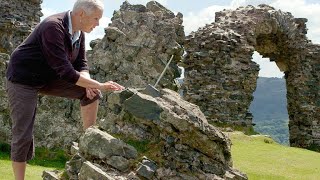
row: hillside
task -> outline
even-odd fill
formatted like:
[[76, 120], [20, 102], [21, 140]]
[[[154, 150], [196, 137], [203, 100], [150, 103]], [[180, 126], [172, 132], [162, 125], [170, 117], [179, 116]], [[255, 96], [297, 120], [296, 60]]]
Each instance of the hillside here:
[[309, 150], [291, 147], [281, 145], [276, 143], [271, 139], [264, 136], [247, 136], [239, 132], [234, 132], [229, 134], [233, 145], [232, 145], [231, 149], [234, 167], [247, 174], [249, 180], [255, 180], [318, 180], [320, 176], [320, 170], [319, 166], [320, 162], [320, 154]]
[[274, 140], [282, 144], [288, 144], [288, 118], [286, 92], [285, 79], [281, 78], [273, 78], [259, 77], [257, 82], [257, 86], [256, 90], [253, 95], [254, 95], [254, 99], [250, 107], [250, 111], [251, 111], [254, 117], [253, 121], [256, 125], [254, 128], [258, 133], [270, 135]]

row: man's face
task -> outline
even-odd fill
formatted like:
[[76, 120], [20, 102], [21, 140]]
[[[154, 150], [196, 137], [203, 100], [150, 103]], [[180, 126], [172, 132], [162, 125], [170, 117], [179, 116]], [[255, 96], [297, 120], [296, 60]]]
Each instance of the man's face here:
[[82, 22], [81, 24], [82, 24], [81, 30], [87, 33], [89, 33], [97, 26], [99, 26], [99, 20], [101, 19], [103, 12], [102, 10], [98, 9], [95, 10], [95, 11], [90, 14], [89, 14], [84, 11], [83, 12], [83, 17], [81, 18]]

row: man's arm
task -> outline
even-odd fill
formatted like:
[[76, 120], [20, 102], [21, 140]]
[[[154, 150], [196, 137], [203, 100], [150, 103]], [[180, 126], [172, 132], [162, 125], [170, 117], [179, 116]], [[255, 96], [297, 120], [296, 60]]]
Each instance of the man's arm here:
[[76, 81], [76, 85], [87, 88], [96, 89], [104, 91], [114, 91], [123, 90], [124, 88], [124, 87], [116, 83], [117, 82], [110, 81], [102, 83], [99, 82], [93, 79], [91, 79], [89, 74], [88, 71], [82, 71], [78, 74], [80, 74], [80, 76], [77, 82]]
[[82, 75], [88, 78], [90, 78], [90, 74], [88, 70], [83, 70], [79, 73]]
[[[102, 98], [102, 94], [100, 90], [97, 88], [86, 88], [86, 96], [90, 99], [92, 99], [97, 95], [101, 96], [99, 97]], [[80, 72], [80, 77], [82, 76], [86, 78], [90, 78], [91, 80], [90, 75], [90, 74], [88, 70], [84, 70]]]
[[76, 81], [76, 85], [83, 87], [88, 88], [103, 89], [103, 83], [101, 83], [95, 80], [90, 78], [90, 75], [88, 71], [81, 71], [80, 74], [80, 76], [77, 82]]

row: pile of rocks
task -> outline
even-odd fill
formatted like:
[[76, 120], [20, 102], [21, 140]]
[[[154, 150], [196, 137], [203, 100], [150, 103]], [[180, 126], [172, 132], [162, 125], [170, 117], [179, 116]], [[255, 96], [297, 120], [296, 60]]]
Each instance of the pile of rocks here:
[[[232, 164], [230, 148], [230, 141], [228, 137], [207, 122], [206, 118], [197, 106], [181, 99], [180, 94], [168, 89], [164, 89], [160, 91], [161, 96], [156, 98], [141, 93], [133, 89], [128, 89], [121, 92], [111, 94], [108, 98], [107, 106], [108, 115], [98, 123], [100, 129], [94, 128], [87, 129], [84, 135], [80, 138], [79, 146], [73, 148], [76, 153], [71, 160], [67, 162], [64, 177], [58, 179], [154, 179], [248, 179], [245, 175], [232, 168]], [[43, 179], [51, 179], [48, 177], [60, 177], [52, 172], [46, 172]]]

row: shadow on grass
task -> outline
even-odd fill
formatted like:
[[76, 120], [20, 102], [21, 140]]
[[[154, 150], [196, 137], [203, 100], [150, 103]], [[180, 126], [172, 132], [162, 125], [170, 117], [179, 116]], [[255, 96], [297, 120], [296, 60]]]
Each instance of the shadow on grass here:
[[[40, 148], [36, 148], [35, 155], [34, 159], [28, 161], [28, 164], [33, 165], [47, 167], [58, 169], [63, 169], [65, 166], [66, 161], [70, 158], [63, 150], [55, 149]], [[10, 145], [4, 143], [0, 143], [0, 159], [3, 160], [10, 160]]]

